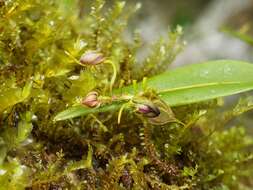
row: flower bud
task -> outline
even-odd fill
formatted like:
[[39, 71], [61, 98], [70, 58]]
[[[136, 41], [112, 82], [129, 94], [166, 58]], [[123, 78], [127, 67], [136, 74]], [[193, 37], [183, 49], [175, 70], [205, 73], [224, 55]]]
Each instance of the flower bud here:
[[81, 103], [83, 103], [81, 104], [87, 106], [91, 108], [95, 107], [99, 105], [98, 97], [98, 93], [94, 91], [91, 92], [90, 91], [84, 99], [83, 99]]
[[160, 110], [152, 103], [148, 103], [144, 104], [137, 104], [137, 112], [142, 114], [146, 117], [150, 118], [154, 118], [160, 115]]
[[96, 65], [102, 63], [105, 59], [102, 53], [95, 51], [88, 51], [82, 55], [80, 59], [80, 62], [84, 65]]

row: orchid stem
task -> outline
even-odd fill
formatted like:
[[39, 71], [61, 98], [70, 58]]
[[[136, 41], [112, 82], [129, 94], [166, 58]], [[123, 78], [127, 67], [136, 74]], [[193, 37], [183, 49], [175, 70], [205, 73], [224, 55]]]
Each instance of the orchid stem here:
[[65, 50], [64, 53], [69, 57], [75, 62], [80, 65], [83, 66], [80, 62], [80, 61], [75, 58], [72, 54]]
[[129, 103], [126, 103], [122, 105], [119, 111], [118, 116], [118, 122], [117, 120], [118, 124], [120, 124], [121, 120], [121, 118], [123, 111], [126, 107], [126, 105], [127, 107]]
[[117, 75], [117, 69], [115, 65], [112, 61], [108, 60], [104, 63], [107, 63], [111, 65], [113, 70], [113, 74], [110, 82], [110, 94], [112, 94], [113, 85], [114, 85]]

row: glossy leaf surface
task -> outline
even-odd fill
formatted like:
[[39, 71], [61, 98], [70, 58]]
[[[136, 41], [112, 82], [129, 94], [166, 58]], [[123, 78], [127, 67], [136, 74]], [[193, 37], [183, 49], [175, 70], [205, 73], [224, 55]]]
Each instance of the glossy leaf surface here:
[[[195, 64], [175, 69], [153, 77], [147, 80], [147, 87], [155, 90], [160, 96], [160, 98], [170, 106], [176, 106], [199, 102], [216, 98], [235, 94], [247, 91], [253, 89], [253, 65], [245, 62], [226, 60], [220, 60], [218, 61], [212, 61], [200, 64]], [[121, 104], [112, 104], [110, 105], [106, 105], [96, 109], [81, 107], [82, 106], [67, 109], [56, 116], [55, 120], [63, 120], [91, 113], [102, 112], [118, 109]], [[135, 88], [131, 85], [114, 91], [115, 96], [122, 94], [127, 95], [133, 95], [142, 91], [142, 83], [138, 83]]]

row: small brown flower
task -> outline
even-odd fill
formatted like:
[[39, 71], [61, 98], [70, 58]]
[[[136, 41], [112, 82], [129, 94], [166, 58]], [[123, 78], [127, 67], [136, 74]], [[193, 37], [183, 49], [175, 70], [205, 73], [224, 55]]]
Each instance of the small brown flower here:
[[138, 104], [136, 105], [137, 109], [137, 112], [142, 114], [146, 117], [150, 118], [154, 118], [160, 115], [160, 110], [152, 103], [147, 103], [143, 104]]
[[81, 101], [82, 105], [84, 105], [92, 108], [97, 106], [99, 105], [98, 94], [97, 92], [93, 91], [91, 93], [90, 91], [82, 101], [82, 103]]
[[96, 65], [101, 63], [105, 61], [105, 58], [102, 53], [101, 53], [97, 51], [88, 51], [82, 55], [80, 59], [80, 62], [84, 65]]

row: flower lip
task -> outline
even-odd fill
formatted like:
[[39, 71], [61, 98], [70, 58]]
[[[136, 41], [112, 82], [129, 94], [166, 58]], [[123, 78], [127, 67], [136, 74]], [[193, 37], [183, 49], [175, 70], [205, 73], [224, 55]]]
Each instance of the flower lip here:
[[91, 93], [90, 91], [82, 101], [81, 104], [92, 108], [95, 107], [99, 105], [98, 94], [96, 91], [92, 91]]
[[138, 104], [137, 107], [137, 112], [140, 113], [149, 118], [154, 118], [159, 116], [160, 115], [160, 111], [154, 104], [150, 103], [146, 104]]
[[88, 51], [86, 52], [81, 56], [80, 61], [83, 65], [96, 65], [101, 63], [105, 61], [105, 58], [103, 54], [97, 51]]

